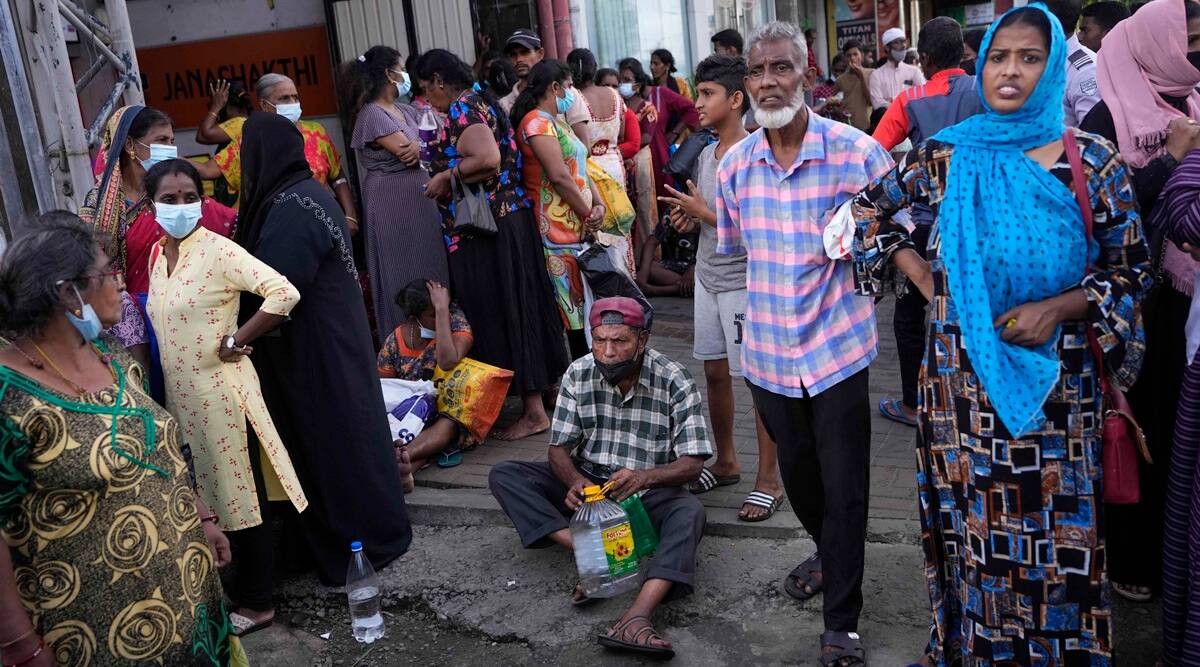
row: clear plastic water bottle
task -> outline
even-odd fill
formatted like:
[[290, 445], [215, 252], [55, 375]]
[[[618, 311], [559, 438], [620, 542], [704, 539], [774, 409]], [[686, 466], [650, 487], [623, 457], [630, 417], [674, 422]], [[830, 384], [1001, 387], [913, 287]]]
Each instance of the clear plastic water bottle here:
[[607, 499], [599, 486], [589, 486], [584, 489], [585, 501], [572, 518], [570, 524], [576, 563], [584, 593], [591, 598], [603, 598], [614, 597], [637, 589], [640, 583], [640, 572], [629, 515], [616, 503]]
[[385, 626], [381, 611], [381, 587], [379, 579], [370, 562], [363, 552], [361, 542], [356, 541], [351, 544], [351, 558], [348, 566], [345, 587], [347, 593], [354, 637], [358, 642], [371, 643], [384, 636]]
[[418, 137], [420, 145], [420, 164], [424, 170], [429, 171], [433, 152], [433, 145], [438, 139], [438, 124], [436, 116], [431, 108], [426, 108], [420, 117], [418, 125]]

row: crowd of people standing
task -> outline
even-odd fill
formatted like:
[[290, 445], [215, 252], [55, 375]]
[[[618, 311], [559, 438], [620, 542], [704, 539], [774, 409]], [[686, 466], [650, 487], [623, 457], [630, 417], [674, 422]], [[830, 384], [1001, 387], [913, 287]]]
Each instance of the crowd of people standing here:
[[[338, 92], [360, 178], [355, 189], [327, 130], [304, 117], [295, 82], [277, 73], [253, 82], [217, 82], [196, 140], [218, 148], [207, 162], [179, 159], [172, 119], [153, 107], [122, 107], [109, 120], [79, 213], [52, 212], [0, 258], [0, 518], [0, 651], [6, 664], [142, 662], [244, 664], [239, 638], [273, 623], [277, 550], [292, 554], [326, 584], [342, 585], [348, 544], [359, 540], [378, 569], [405, 553], [412, 535], [404, 502], [415, 467], [456, 465], [478, 439], [447, 415], [432, 414], [418, 439], [394, 440], [379, 379], [424, 381], [469, 359], [510, 371], [521, 415], [490, 435], [501, 442], [551, 431], [548, 461], [498, 464], [489, 483], [527, 547], [572, 544], [563, 516], [582, 502], [585, 485], [610, 481], [621, 499], [639, 492], [664, 540], [636, 600], [599, 643], [663, 657], [674, 653], [649, 620], [660, 603], [692, 592], [705, 512], [694, 496], [742, 479], [733, 439], [734, 377], [750, 386], [760, 463], [739, 519], [768, 520], [786, 495], [817, 549], [783, 577], [785, 592], [800, 601], [823, 595], [822, 665], [866, 664], [861, 634], [872, 412], [915, 428], [916, 484], [931, 630], [915, 664], [1112, 664], [1115, 593], [1138, 603], [1162, 597], [1163, 664], [1187, 664], [1199, 655], [1200, 370], [1200, 311], [1192, 306], [1200, 259], [1200, 5], [1190, 0], [1153, 0], [1131, 12], [1118, 3], [1051, 0], [1009, 10], [981, 34], [939, 17], [920, 27], [914, 59], [903, 29], [881, 35], [887, 56], [872, 68], [860, 43], [848, 41], [825, 70], [815, 62], [812, 31], [770, 22], [748, 37], [722, 30], [690, 79], [665, 48], [603, 68], [587, 48], [547, 60], [537, 31], [520, 29], [474, 67], [442, 48], [409, 55], [380, 44], [341, 65]], [[703, 361], [711, 429], [687, 369], [647, 346], [653, 315], [632, 298], [593, 300], [581, 255], [595, 245], [611, 248], [631, 291], [694, 298], [694, 358]], [[1138, 502], [1105, 502], [1111, 391], [1126, 391], [1148, 455], [1124, 474], [1141, 479]], [[875, 300], [894, 294], [901, 395], [870, 404], [867, 379], [878, 349]], [[223, 588], [216, 570], [234, 560], [237, 574]]]

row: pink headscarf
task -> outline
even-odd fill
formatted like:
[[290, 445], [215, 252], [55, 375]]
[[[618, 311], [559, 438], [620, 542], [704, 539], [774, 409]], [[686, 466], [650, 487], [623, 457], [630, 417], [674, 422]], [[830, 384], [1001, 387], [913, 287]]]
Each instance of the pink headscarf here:
[[1184, 0], [1153, 0], [1139, 9], [1133, 16], [1121, 22], [1105, 36], [1103, 48], [1098, 55], [1097, 74], [1101, 94], [1113, 117], [1120, 151], [1126, 162], [1135, 167], [1142, 167], [1165, 150], [1168, 124], [1174, 119], [1184, 115], [1161, 99], [1160, 94], [1176, 97], [1188, 97], [1189, 117], [1200, 120], [1200, 96], [1195, 89], [1200, 82], [1200, 73], [1187, 59], [1187, 25]]

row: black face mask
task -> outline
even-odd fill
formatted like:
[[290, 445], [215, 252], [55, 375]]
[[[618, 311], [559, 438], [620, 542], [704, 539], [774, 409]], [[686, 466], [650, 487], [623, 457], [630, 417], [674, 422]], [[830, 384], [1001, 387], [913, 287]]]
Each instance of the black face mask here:
[[1188, 52], [1187, 57], [1189, 63], [1193, 65], [1196, 69], [1200, 70], [1200, 51]]
[[594, 360], [595, 365], [605, 379], [611, 384], [615, 385], [639, 371], [641, 365], [643, 353], [639, 352], [634, 357], [630, 359], [612, 363], [606, 363], [598, 360]]

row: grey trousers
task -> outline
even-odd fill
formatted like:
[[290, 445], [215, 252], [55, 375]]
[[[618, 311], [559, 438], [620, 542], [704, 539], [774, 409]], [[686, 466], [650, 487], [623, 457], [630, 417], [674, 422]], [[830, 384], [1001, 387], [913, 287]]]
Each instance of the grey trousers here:
[[[547, 537], [554, 532], [568, 528], [571, 513], [564, 503], [568, 489], [555, 475], [547, 462], [506, 461], [494, 465], [489, 474], [490, 490], [516, 528], [524, 548], [543, 548], [553, 544]], [[655, 554], [643, 568], [645, 577], [667, 580], [673, 583], [668, 600], [690, 595], [694, 588], [696, 564], [696, 548], [702, 536], [706, 520], [704, 507], [697, 498], [684, 487], [650, 489], [642, 494], [641, 499], [647, 513], [659, 536], [659, 545]]]

